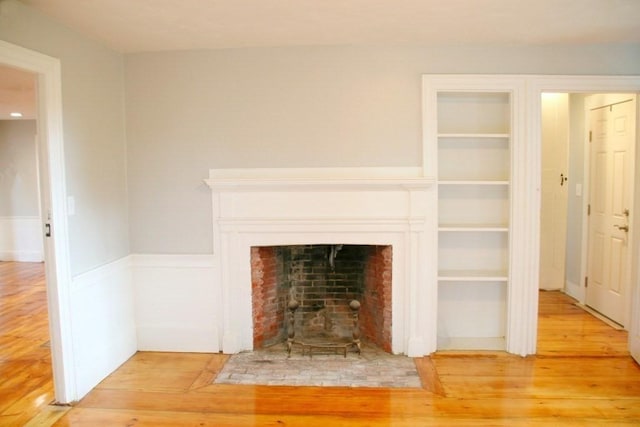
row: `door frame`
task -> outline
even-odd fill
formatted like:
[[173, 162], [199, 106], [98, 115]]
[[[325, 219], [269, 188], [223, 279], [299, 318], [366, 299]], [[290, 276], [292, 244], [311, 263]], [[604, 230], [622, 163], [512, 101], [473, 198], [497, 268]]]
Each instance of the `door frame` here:
[[77, 399], [75, 383], [75, 369], [72, 340], [70, 291], [71, 285], [71, 276], [66, 199], [66, 188], [62, 110], [62, 89], [60, 60], [29, 49], [0, 40], [0, 64], [24, 70], [37, 75], [37, 93], [38, 111], [37, 115], [38, 139], [38, 160], [40, 165], [46, 164], [45, 173], [39, 173], [40, 188], [49, 190], [41, 192], [41, 218], [43, 222], [50, 222], [52, 226], [51, 237], [45, 238], [44, 250], [52, 365], [55, 400], [60, 403], [70, 403]]
[[[528, 101], [530, 110], [527, 115], [528, 123], [528, 138], [534, 146], [534, 151], [539, 154], [537, 159], [531, 159], [532, 173], [535, 182], [539, 183], [541, 176], [541, 96], [543, 92], [588, 93], [633, 93], [637, 96], [640, 92], [640, 76], [591, 76], [551, 75], [549, 76], [531, 76], [528, 86]], [[629, 295], [631, 315], [628, 327], [632, 329], [633, 325], [640, 326], [640, 310], [631, 310], [632, 306], [640, 308], [640, 240], [637, 233], [633, 233], [640, 225], [640, 214], [634, 214], [629, 237], [631, 257], [638, 261], [633, 263], [630, 272]], [[637, 183], [640, 178], [640, 166], [637, 161], [640, 150], [638, 146], [640, 138], [638, 131], [640, 127], [639, 112], [637, 108], [636, 117], [635, 175], [633, 178]], [[633, 197], [633, 212], [640, 212], [640, 185], [635, 185]], [[581, 275], [585, 278], [586, 266], [585, 244], [583, 240], [583, 251], [581, 263]], [[540, 197], [530, 201], [530, 208], [539, 211], [540, 207]], [[535, 232], [535, 236], [539, 241], [540, 231], [538, 222]], [[583, 239], [585, 238], [585, 225], [587, 220], [585, 215], [583, 219]], [[583, 194], [588, 194], [588, 183], [583, 189]], [[585, 196], [584, 203], [585, 212], [588, 203]]]

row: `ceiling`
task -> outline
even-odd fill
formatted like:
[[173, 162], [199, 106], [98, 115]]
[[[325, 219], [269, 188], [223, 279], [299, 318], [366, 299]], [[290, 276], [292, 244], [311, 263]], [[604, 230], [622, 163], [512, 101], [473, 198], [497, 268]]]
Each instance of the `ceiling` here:
[[[478, 46], [572, 45], [614, 43], [640, 43], [640, 0], [81, 0], [20, 0], [46, 15], [122, 53], [150, 51], [253, 47], [341, 45]], [[0, 66], [0, 119], [7, 119], [10, 111], [21, 111], [26, 119], [35, 117], [34, 79], [32, 75]]]
[[19, 112], [23, 115], [21, 119], [34, 119], [36, 115], [35, 75], [24, 71], [0, 65], [0, 120], [8, 120], [13, 119], [9, 114], [13, 112]]
[[26, 4], [118, 51], [126, 53], [149, 51], [275, 46], [345, 45], [381, 44], [388, 45], [520, 45], [640, 43], [640, 0], [81, 0], [21, 0]]

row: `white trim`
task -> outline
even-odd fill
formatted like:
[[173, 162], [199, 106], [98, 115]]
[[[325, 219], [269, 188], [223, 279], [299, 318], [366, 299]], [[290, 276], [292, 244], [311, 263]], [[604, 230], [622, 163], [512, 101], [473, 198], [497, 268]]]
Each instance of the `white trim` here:
[[134, 294], [129, 255], [117, 260], [93, 269], [74, 277], [71, 289], [72, 316], [74, 320], [73, 329], [73, 339], [75, 360], [74, 371], [76, 388], [79, 398], [83, 397], [136, 352], [137, 346], [135, 319]]
[[120, 274], [128, 274], [131, 263], [131, 256], [125, 256], [125, 257], [80, 274], [73, 277], [71, 290], [74, 292], [91, 287], [110, 278]]
[[[580, 304], [586, 304], [586, 290], [585, 281], [587, 276], [588, 252], [588, 239], [589, 223], [588, 210], [590, 202], [589, 196], [590, 192], [590, 158], [589, 135], [590, 125], [589, 120], [584, 119], [583, 162], [582, 216], [581, 233], [581, 253], [579, 269], [580, 271], [580, 282], [577, 286], [581, 289], [577, 293], [580, 297], [578, 300]], [[588, 117], [588, 106], [586, 102], [584, 104], [583, 117]]]
[[[423, 75], [423, 158], [424, 176], [437, 176], [437, 145], [432, 142], [437, 139], [437, 125], [435, 115], [424, 112], [437, 110], [435, 90], [462, 91], [511, 90], [510, 86], [527, 89], [522, 98], [514, 99], [514, 121], [523, 124], [518, 134], [513, 134], [514, 142], [512, 156], [512, 202], [510, 287], [508, 308], [507, 351], [522, 355], [535, 353], [537, 337], [538, 290], [539, 266], [541, 149], [541, 92], [602, 93], [624, 93], [640, 91], [640, 76], [576, 76], [506, 75]], [[434, 235], [429, 246], [432, 256], [437, 247], [437, 235]], [[432, 192], [428, 202], [430, 206], [437, 206], [437, 192]], [[429, 286], [431, 303], [437, 300], [437, 290]], [[633, 238], [633, 253], [640, 253], [638, 239]], [[639, 300], [640, 282], [632, 285], [636, 294], [635, 301]], [[431, 320], [434, 325], [436, 308], [432, 305], [427, 308], [432, 312]], [[640, 200], [636, 200], [634, 211], [640, 210]], [[434, 227], [427, 226], [427, 233]], [[587, 194], [588, 188], [583, 190]]]
[[[640, 76], [529, 76], [529, 98], [528, 103], [530, 110], [528, 115], [529, 119], [530, 145], [539, 152], [541, 148], [540, 131], [541, 123], [540, 110], [541, 112], [540, 100], [542, 92], [581, 93], [640, 93]], [[640, 311], [640, 276], [636, 271], [630, 282], [630, 301], [629, 309], [633, 312]], [[585, 256], [587, 229], [585, 225], [587, 220], [586, 215], [587, 196], [585, 199], [583, 222], [583, 253], [581, 265], [581, 278], [586, 277], [586, 254]], [[632, 245], [631, 253], [636, 254], [640, 253], [640, 242], [636, 234], [630, 234], [629, 239]], [[637, 213], [640, 208], [640, 198], [636, 187], [633, 211]], [[540, 210], [539, 201], [531, 200], [530, 209]], [[583, 187], [583, 194], [589, 195], [588, 179]], [[638, 182], [638, 176], [640, 172], [640, 167], [636, 167], [634, 182]], [[536, 170], [537, 180], [540, 181], [540, 170]], [[636, 214], [635, 224], [640, 223], [640, 218]], [[640, 136], [636, 134], [636, 146]], [[636, 327], [640, 329], [640, 322], [636, 322]], [[588, 167], [585, 171], [585, 176], [588, 176]], [[639, 337], [640, 331], [635, 331]], [[629, 335], [631, 343], [632, 332]], [[634, 231], [635, 226], [630, 231]]]
[[216, 183], [226, 182], [267, 181], [289, 180], [287, 181], [310, 180], [332, 181], [341, 180], [354, 180], [358, 182], [364, 180], [374, 180], [372, 181], [412, 178], [423, 178], [422, 168], [418, 167], [342, 167], [338, 168], [328, 167], [310, 168], [230, 168], [210, 169], [209, 174], [209, 179]]
[[392, 293], [392, 351], [414, 357], [433, 352], [429, 345], [436, 338], [430, 336], [431, 326], [427, 319], [428, 308], [427, 272], [433, 270], [432, 259], [424, 253], [427, 246], [425, 227], [432, 215], [426, 204], [427, 194], [434, 187], [432, 178], [424, 177], [420, 168], [357, 168], [211, 170], [206, 182], [212, 189], [212, 215], [214, 246], [214, 291], [216, 306], [219, 348], [228, 354], [252, 349], [251, 288], [250, 250], [251, 246], [309, 244], [372, 244], [393, 246], [392, 267], [393, 282]]
[[[38, 74], [38, 134], [40, 146], [44, 148], [40, 153], [47, 152], [49, 157], [40, 157], [40, 165], [47, 163], [48, 174], [40, 178], [45, 181], [49, 184], [40, 188], [49, 188], [50, 194], [42, 194], [41, 197], [49, 202], [54, 228], [54, 234], [50, 240], [50, 245], [45, 245], [49, 316], [53, 374], [56, 400], [61, 403], [68, 403], [77, 399], [71, 321], [71, 309], [70, 294], [71, 276], [66, 208], [66, 195], [63, 134], [62, 125], [62, 98], [60, 60], [7, 42], [0, 41], [0, 63], [6, 65], [26, 70]], [[47, 214], [43, 211], [42, 217], [47, 219]]]
[[10, 261], [19, 262], [34, 263], [43, 262], [43, 253], [40, 251], [27, 251], [21, 250], [15, 251], [4, 251], [0, 250], [0, 261]]
[[[423, 162], [426, 176], [438, 176], [437, 151], [438, 126], [437, 119], [437, 92], [506, 92], [511, 94], [511, 149], [511, 173], [510, 182], [504, 183], [510, 185], [509, 281], [507, 299], [506, 351], [524, 356], [535, 352], [537, 304], [537, 281], [538, 243], [536, 239], [527, 239], [527, 234], [532, 230], [538, 231], [539, 212], [528, 208], [527, 201], [537, 196], [537, 189], [531, 172], [540, 162], [539, 155], [526, 142], [526, 105], [525, 80], [522, 76], [496, 75], [423, 75]], [[432, 273], [429, 289], [430, 311], [429, 322], [437, 329], [437, 304], [438, 298], [437, 273]], [[432, 231], [429, 241], [430, 255], [437, 258], [438, 242], [438, 235]], [[429, 206], [438, 206], [438, 194], [435, 190], [429, 202]], [[432, 228], [437, 229], [437, 225], [432, 224]]]
[[212, 255], [187, 254], [183, 255], [145, 254], [131, 255], [131, 267], [134, 286], [137, 345], [140, 351], [216, 352], [220, 350], [216, 320], [221, 317], [216, 308], [220, 300], [215, 296], [216, 289], [214, 259]]
[[209, 187], [218, 192], [257, 191], [296, 191], [300, 188], [310, 188], [317, 190], [354, 191], [352, 190], [386, 191], [398, 188], [419, 188], [431, 185], [434, 181], [434, 177], [426, 177], [422, 175], [422, 168], [405, 167], [372, 168], [364, 167], [348, 168], [267, 168], [213, 169], [209, 170], [209, 178], [204, 180]]

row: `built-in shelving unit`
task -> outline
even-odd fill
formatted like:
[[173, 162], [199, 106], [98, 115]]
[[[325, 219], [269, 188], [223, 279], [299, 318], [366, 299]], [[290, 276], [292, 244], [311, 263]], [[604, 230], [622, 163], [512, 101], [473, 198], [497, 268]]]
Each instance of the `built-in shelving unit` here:
[[505, 350], [507, 299], [509, 283], [509, 262], [511, 138], [511, 94], [507, 91], [448, 91], [437, 92], [437, 116], [438, 224], [438, 349], [476, 349]]

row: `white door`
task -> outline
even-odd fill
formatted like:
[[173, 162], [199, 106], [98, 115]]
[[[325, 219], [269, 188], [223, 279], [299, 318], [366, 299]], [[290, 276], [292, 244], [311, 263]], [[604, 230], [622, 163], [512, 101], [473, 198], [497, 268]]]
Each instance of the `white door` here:
[[636, 270], [634, 291], [633, 296], [633, 300], [631, 304], [631, 316], [628, 329], [629, 333], [629, 349], [632, 356], [639, 364], [640, 362], [640, 250], [636, 262]]
[[567, 177], [568, 163], [569, 121], [568, 117], [569, 107], [569, 96], [565, 93], [543, 93], [542, 98], [542, 178], [541, 197], [540, 284], [540, 289], [563, 289], [565, 285], [566, 241], [568, 188], [571, 182]]
[[596, 95], [589, 100], [591, 106], [590, 117], [590, 171], [589, 175], [590, 189], [589, 202], [590, 206], [588, 244], [588, 278], [586, 292], [586, 304], [621, 325], [626, 325], [630, 298], [629, 291], [630, 246], [629, 229], [632, 201], [633, 169], [633, 155], [635, 143], [635, 98], [627, 96], [620, 100], [619, 94], [614, 104], [607, 100], [597, 101], [603, 97]]

